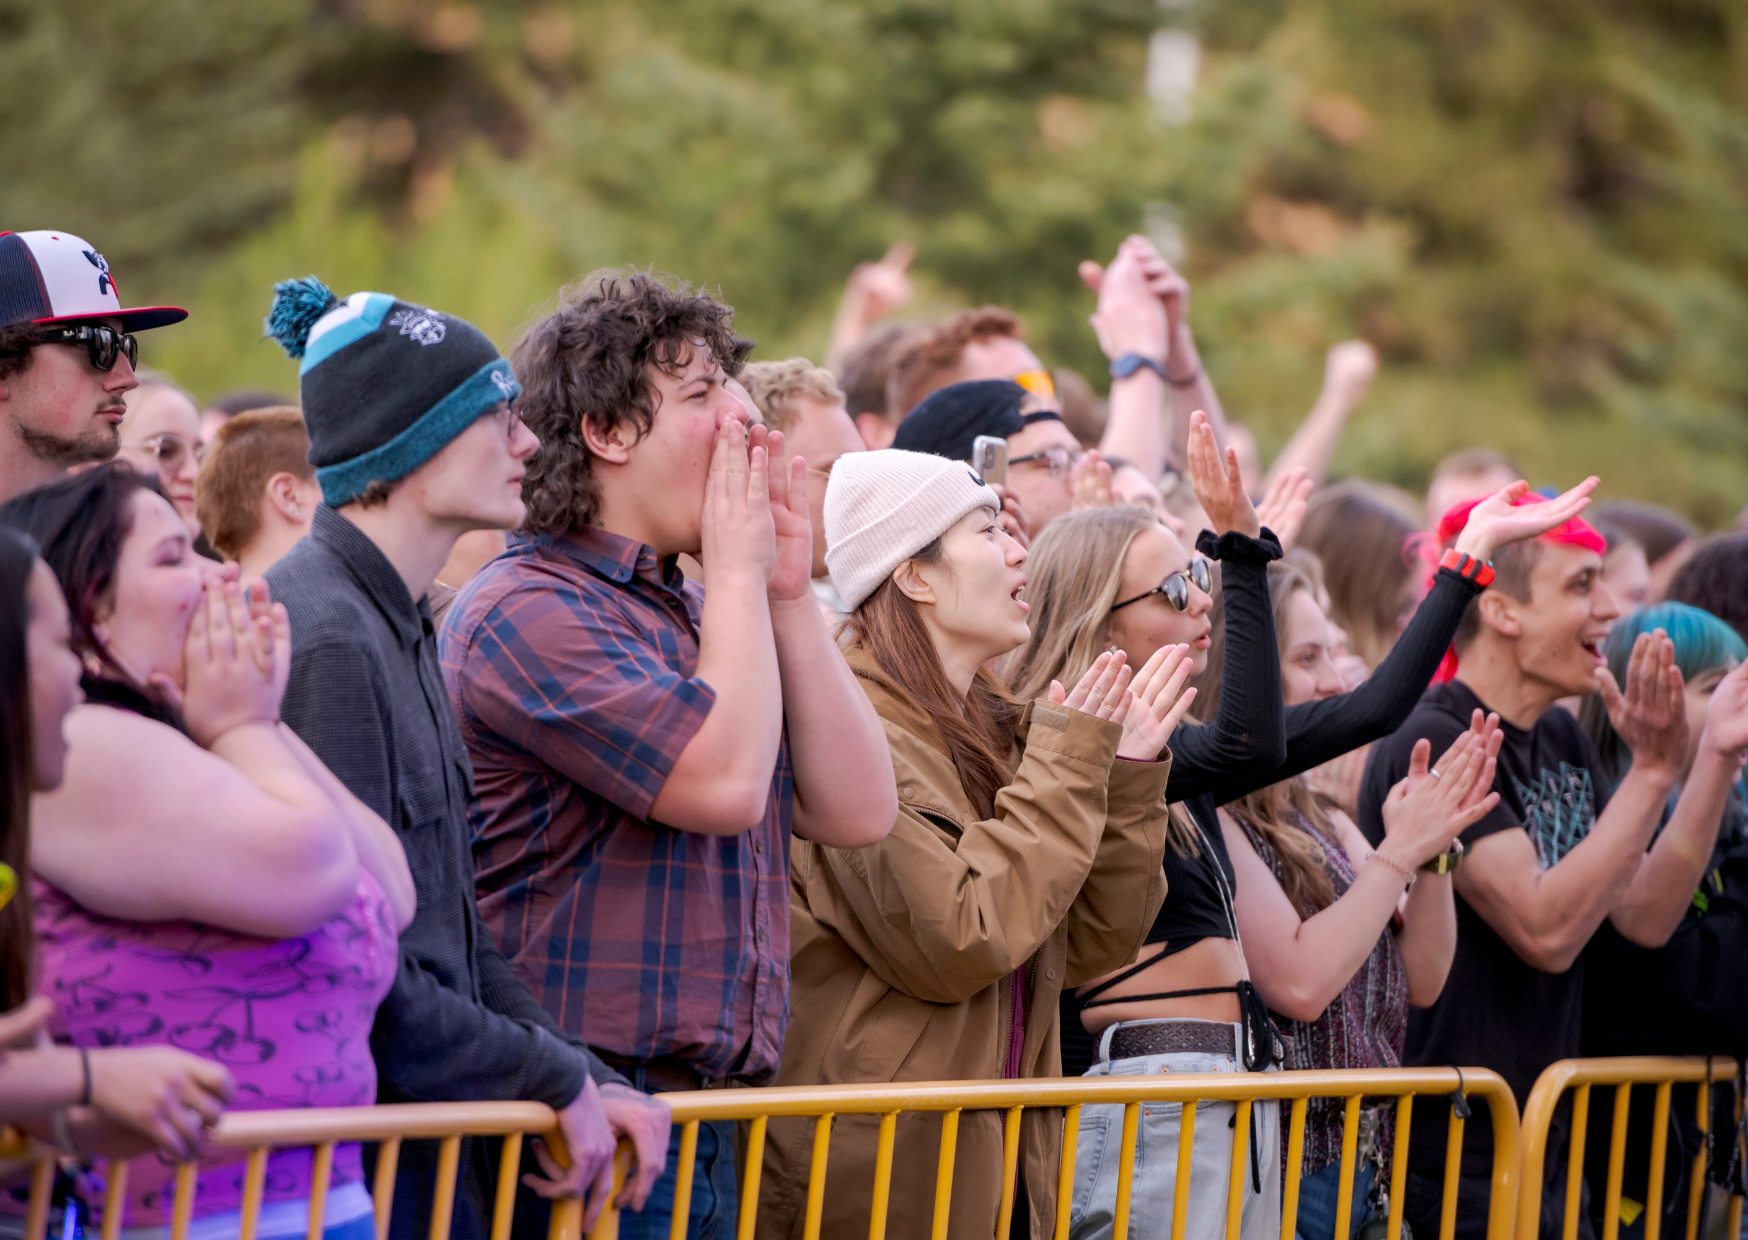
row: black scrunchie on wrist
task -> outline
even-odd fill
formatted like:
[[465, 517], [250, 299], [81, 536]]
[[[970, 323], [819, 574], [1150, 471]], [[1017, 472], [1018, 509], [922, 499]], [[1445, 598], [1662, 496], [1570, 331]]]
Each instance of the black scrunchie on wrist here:
[[1197, 537], [1196, 549], [1211, 560], [1231, 560], [1264, 564], [1280, 559], [1284, 553], [1276, 535], [1264, 526], [1256, 539], [1235, 531], [1216, 536], [1212, 531], [1204, 529]]

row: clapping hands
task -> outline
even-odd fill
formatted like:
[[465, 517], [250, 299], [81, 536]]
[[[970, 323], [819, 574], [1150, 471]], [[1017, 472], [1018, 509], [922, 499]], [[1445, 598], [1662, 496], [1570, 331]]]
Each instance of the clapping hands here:
[[1187, 645], [1170, 645], [1158, 649], [1134, 677], [1122, 651], [1102, 653], [1069, 693], [1058, 682], [1052, 681], [1047, 697], [1051, 702], [1120, 724], [1123, 729], [1116, 756], [1128, 759], [1151, 761], [1157, 758], [1194, 700], [1197, 691], [1183, 687], [1191, 671]]

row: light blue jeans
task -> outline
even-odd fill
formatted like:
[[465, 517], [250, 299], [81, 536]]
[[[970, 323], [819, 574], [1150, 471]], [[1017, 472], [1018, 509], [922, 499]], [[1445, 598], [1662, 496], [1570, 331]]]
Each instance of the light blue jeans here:
[[[1070, 1216], [1070, 1240], [1100, 1240], [1113, 1234], [1124, 1107], [1087, 1105], [1081, 1111], [1076, 1150], [1075, 1187]], [[1172, 1229], [1181, 1103], [1142, 1103], [1134, 1157], [1130, 1213], [1130, 1237], [1169, 1237]], [[1224, 1240], [1237, 1107], [1231, 1102], [1202, 1101], [1196, 1107], [1185, 1240]], [[1240, 1234], [1243, 1240], [1278, 1240], [1280, 1232], [1281, 1166], [1278, 1104], [1271, 1100], [1253, 1104], [1249, 1141], [1256, 1158], [1246, 1157]], [[1240, 1027], [1234, 1023], [1234, 1053], [1178, 1052], [1111, 1061], [1108, 1052], [1113, 1031], [1128, 1026], [1172, 1022], [1123, 1022], [1106, 1030], [1100, 1041], [1100, 1058], [1087, 1077], [1243, 1072], [1236, 1050]], [[1252, 1173], [1252, 1165], [1260, 1177], [1260, 1192]]]

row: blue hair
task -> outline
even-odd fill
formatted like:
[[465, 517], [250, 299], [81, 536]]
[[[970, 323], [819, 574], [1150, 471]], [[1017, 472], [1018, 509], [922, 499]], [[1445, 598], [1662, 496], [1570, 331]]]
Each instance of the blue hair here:
[[1607, 645], [1608, 665], [1617, 682], [1624, 685], [1631, 651], [1639, 635], [1662, 628], [1674, 645], [1675, 662], [1686, 682], [1710, 671], [1748, 659], [1748, 645], [1732, 627], [1709, 612], [1681, 603], [1667, 602], [1638, 610], [1618, 621], [1611, 630]]

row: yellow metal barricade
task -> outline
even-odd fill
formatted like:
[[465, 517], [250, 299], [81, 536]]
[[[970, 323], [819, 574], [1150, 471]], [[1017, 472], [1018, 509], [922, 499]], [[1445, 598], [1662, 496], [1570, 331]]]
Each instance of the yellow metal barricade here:
[[[491, 1240], [508, 1240], [523, 1137], [530, 1134], [543, 1136], [557, 1160], [568, 1159], [553, 1110], [533, 1102], [479, 1102], [228, 1113], [213, 1132], [210, 1147], [247, 1151], [239, 1240], [255, 1240], [266, 1180], [268, 1156], [274, 1149], [313, 1149], [308, 1240], [320, 1240], [335, 1146], [352, 1142], [380, 1142], [373, 1187], [377, 1240], [386, 1239], [400, 1149], [404, 1140], [431, 1139], [441, 1141], [429, 1240], [449, 1240], [461, 1141], [466, 1136], [504, 1136]], [[0, 1147], [0, 1157], [24, 1157], [34, 1162], [24, 1240], [44, 1240], [57, 1154], [45, 1146]], [[108, 1172], [101, 1240], [116, 1240], [122, 1226], [127, 1187], [126, 1162], [98, 1163]], [[192, 1219], [199, 1166], [185, 1163], [178, 1169], [170, 1230], [171, 1240], [185, 1240]], [[554, 1201], [548, 1240], [580, 1240], [581, 1202]]]
[[[1592, 1086], [1614, 1086], [1614, 1108], [1603, 1209], [1604, 1229], [1599, 1240], [1616, 1240], [1619, 1225], [1631, 1089], [1635, 1085], [1655, 1085], [1645, 1221], [1644, 1240], [1659, 1240], [1672, 1087], [1677, 1083], [1731, 1084], [1737, 1069], [1736, 1060], [1717, 1058], [1625, 1057], [1562, 1060], [1543, 1071], [1525, 1104], [1522, 1119], [1523, 1164], [1517, 1211], [1516, 1240], [1538, 1240], [1549, 1131], [1559, 1102], [1569, 1089], [1573, 1094], [1562, 1240], [1576, 1238]], [[1685, 1240], [1696, 1240], [1704, 1181], [1703, 1151], [1696, 1155], [1690, 1179]], [[1730, 1197], [1726, 1236], [1739, 1236], [1743, 1198]], [[1698, 1090], [1698, 1121], [1702, 1132], [1709, 1126], [1708, 1090]], [[1593, 1197], [1600, 1186], [1590, 1184]]]
[[[1352, 1218], [1352, 1179], [1361, 1099], [1379, 1097], [1399, 1099], [1388, 1221], [1390, 1240], [1400, 1239], [1413, 1096], [1448, 1096], [1459, 1088], [1488, 1106], [1494, 1134], [1494, 1156], [1487, 1240], [1509, 1240], [1513, 1225], [1519, 1160], [1518, 1115], [1510, 1089], [1497, 1074], [1480, 1069], [1414, 1068], [1337, 1071], [1081, 1078], [1018, 1082], [974, 1082], [733, 1090], [663, 1095], [683, 1133], [671, 1238], [684, 1240], [699, 1122], [721, 1120], [748, 1121], [737, 1240], [752, 1240], [757, 1218], [760, 1173], [767, 1122], [774, 1117], [813, 1118], [815, 1125], [805, 1216], [805, 1240], [818, 1240], [833, 1117], [844, 1115], [880, 1116], [868, 1240], [884, 1240], [897, 1117], [902, 1112], [939, 1113], [943, 1118], [936, 1173], [932, 1237], [943, 1240], [948, 1234], [958, 1118], [965, 1111], [1005, 1111], [1003, 1185], [997, 1234], [1005, 1237], [1012, 1213], [1021, 1117], [1027, 1107], [1065, 1108], [1054, 1233], [1056, 1240], [1067, 1239], [1080, 1109], [1083, 1105], [1108, 1104], [1124, 1106], [1114, 1232], [1116, 1240], [1130, 1236], [1130, 1205], [1139, 1114], [1142, 1103], [1277, 1100], [1290, 1104], [1282, 1240], [1293, 1240], [1308, 1099], [1335, 1098], [1345, 1102], [1342, 1174], [1335, 1234], [1346, 1235]], [[1237, 1240], [1248, 1157], [1249, 1107], [1237, 1107], [1225, 1239]], [[1183, 1240], [1196, 1108], [1183, 1106], [1171, 1240]], [[1457, 1186], [1454, 1173], [1446, 1181], [1440, 1240], [1450, 1240], [1454, 1228]], [[1452, 1151], [1460, 1151], [1464, 1120], [1452, 1111], [1449, 1133]], [[599, 1231], [615, 1236], [611, 1219]]]

